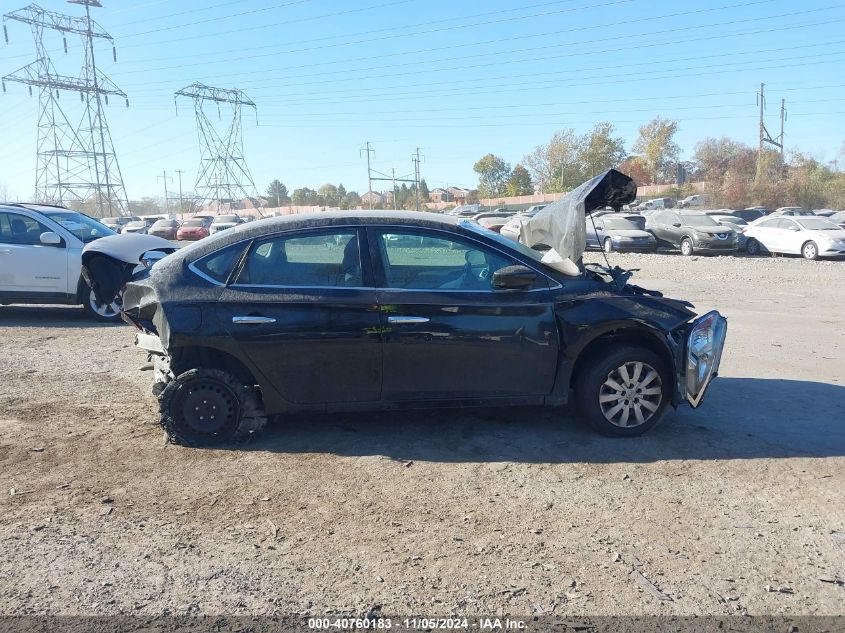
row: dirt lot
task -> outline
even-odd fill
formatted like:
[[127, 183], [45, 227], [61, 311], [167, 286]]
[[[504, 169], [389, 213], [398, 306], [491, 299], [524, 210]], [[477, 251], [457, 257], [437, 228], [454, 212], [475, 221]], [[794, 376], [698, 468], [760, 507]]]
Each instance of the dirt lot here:
[[166, 444], [156, 421], [156, 403], [128, 326], [92, 327], [77, 309], [0, 307], [0, 541], [0, 614], [109, 614], [120, 613], [363, 614], [378, 604], [384, 614], [801, 614], [845, 614], [845, 262], [807, 262], [795, 259], [684, 258], [671, 255], [612, 255], [615, 264], [642, 268], [635, 281], [693, 301], [701, 311], [717, 306], [731, 320], [722, 374], [700, 410], [680, 409], [644, 439], [612, 440], [593, 435], [570, 412], [538, 409], [296, 417], [276, 422], [261, 439], [237, 450], [192, 450]]

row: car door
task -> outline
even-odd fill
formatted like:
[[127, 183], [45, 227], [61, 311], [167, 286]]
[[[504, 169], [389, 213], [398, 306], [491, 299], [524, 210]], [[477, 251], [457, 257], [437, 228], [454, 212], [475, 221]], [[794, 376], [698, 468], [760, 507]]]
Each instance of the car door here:
[[382, 399], [389, 401], [450, 400], [545, 395], [551, 392], [556, 372], [559, 342], [548, 278], [539, 274], [534, 288], [523, 290], [494, 290], [490, 279], [496, 270], [517, 263], [508, 254], [477, 240], [434, 229], [400, 228], [368, 228], [384, 338]]
[[368, 261], [360, 257], [359, 230], [353, 227], [292, 231], [253, 241], [234, 277], [222, 294], [216, 308], [223, 325], [253, 364], [288, 401], [301, 404], [347, 403], [377, 401], [380, 397], [382, 374], [380, 319]]
[[602, 248], [602, 244], [604, 237], [604, 223], [601, 217], [593, 218], [588, 216], [586, 219], [586, 241], [587, 247], [594, 248]]
[[670, 229], [675, 228], [670, 226], [672, 213], [665, 211], [655, 211], [647, 217], [647, 227], [654, 235], [658, 242], [667, 245], [675, 245]]
[[801, 246], [803, 245], [804, 237], [799, 226], [794, 220], [787, 218], [781, 218], [777, 220], [776, 241], [780, 252], [792, 254], [797, 254], [801, 252]]
[[40, 237], [42, 233], [54, 231], [53, 229], [27, 215], [11, 212], [0, 212], [0, 292], [23, 295], [54, 294], [67, 294], [67, 270], [68, 264], [67, 245], [65, 240], [56, 245], [46, 245], [41, 243]]

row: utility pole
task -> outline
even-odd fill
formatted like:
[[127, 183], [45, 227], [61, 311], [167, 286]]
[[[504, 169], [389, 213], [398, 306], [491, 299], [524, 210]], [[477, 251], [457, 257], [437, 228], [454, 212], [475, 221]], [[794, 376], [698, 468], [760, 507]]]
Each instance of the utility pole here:
[[168, 177], [164, 169], [162, 176], [157, 176], [157, 179], [160, 178], [164, 181], [164, 189], [165, 195], [164, 199], [165, 205], [165, 212], [168, 216], [169, 214], [168, 194], [167, 187], [167, 183]]
[[779, 149], [781, 158], [781, 168], [783, 164], [783, 155], [784, 123], [786, 114], [785, 103], [785, 99], [782, 99], [781, 112], [781, 128], [780, 135], [775, 139], [772, 138], [767, 129], [764, 121], [765, 109], [765, 85], [761, 82], [760, 90], [757, 94], [757, 99], [759, 107], [759, 138], [757, 163], [755, 181], [759, 181], [761, 177], [763, 168], [763, 158], [764, 146], [767, 144]]
[[414, 155], [412, 155], [412, 160], [414, 164], [415, 170], [415, 182], [416, 202], [415, 207], [418, 212], [420, 209], [420, 149], [421, 148], [417, 147]]
[[[359, 150], [359, 157], [362, 152], [366, 152], [367, 163], [368, 179], [368, 193], [372, 195], [372, 180], [371, 173], [370, 154], [375, 155], [375, 150], [370, 147], [370, 143], [368, 140], [366, 143], [366, 147]], [[369, 208], [372, 209], [372, 196], [370, 195], [368, 196], [369, 204]]]
[[182, 176], [183, 170], [175, 170], [178, 175], [179, 191], [179, 201], [180, 219], [184, 215], [183, 204], [182, 181]]

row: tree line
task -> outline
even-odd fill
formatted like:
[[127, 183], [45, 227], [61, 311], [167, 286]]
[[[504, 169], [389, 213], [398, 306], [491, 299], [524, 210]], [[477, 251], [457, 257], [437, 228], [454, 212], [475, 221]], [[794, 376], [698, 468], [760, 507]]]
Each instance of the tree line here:
[[[616, 136], [613, 124], [608, 122], [597, 123], [588, 133], [578, 135], [572, 127], [556, 132], [549, 141], [534, 148], [512, 169], [504, 159], [491, 153], [478, 160], [473, 167], [479, 178], [478, 192], [480, 198], [488, 198], [569, 191], [586, 180], [614, 166], [632, 177], [638, 185], [667, 184], [677, 185], [666, 194], [681, 197], [695, 192], [689, 182], [704, 182], [712, 205], [734, 208], [757, 205], [773, 206], [794, 205], [809, 208], [845, 209], [845, 173], [839, 171], [837, 161], [826, 164], [799, 151], [792, 151], [784, 158], [777, 152], [765, 150], [761, 153], [745, 144], [728, 138], [707, 138], [696, 144], [691, 161], [679, 161], [680, 148], [675, 141], [678, 121], [657, 117], [640, 127], [630, 153], [626, 149], [624, 139]], [[683, 173], [686, 184], [677, 184], [678, 172]], [[845, 142], [838, 155], [845, 160]]]

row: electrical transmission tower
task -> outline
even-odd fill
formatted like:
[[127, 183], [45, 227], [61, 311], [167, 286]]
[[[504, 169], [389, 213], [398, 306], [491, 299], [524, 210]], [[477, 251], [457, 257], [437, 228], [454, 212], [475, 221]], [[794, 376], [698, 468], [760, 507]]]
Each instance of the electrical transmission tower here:
[[[85, 5], [85, 17], [75, 17], [45, 10], [33, 4], [19, 10], [5, 14], [2, 18], [29, 24], [35, 40], [37, 60], [4, 77], [2, 91], [6, 92], [6, 81], [27, 84], [31, 95], [33, 86], [39, 89], [38, 135], [36, 177], [36, 201], [64, 204], [86, 201], [95, 197], [100, 216], [128, 213], [128, 202], [103, 107], [110, 95], [128, 100], [126, 94], [96, 68], [94, 42], [97, 37], [113, 43], [113, 38], [90, 17], [90, 7], [101, 7], [99, 0], [68, 0], [71, 4]], [[84, 65], [79, 76], [58, 74], [44, 43], [46, 31], [62, 32], [65, 54], [68, 50], [66, 36], [72, 34], [80, 35], [84, 48]], [[82, 108], [69, 103], [63, 107], [59, 100], [60, 91], [79, 92]], [[4, 37], [8, 44], [8, 33], [4, 22]], [[113, 45], [113, 58], [116, 62], [116, 53]]]
[[[240, 90], [215, 88], [198, 82], [175, 92], [174, 100], [180, 96], [191, 98], [194, 103], [200, 146], [200, 164], [195, 186], [199, 204], [211, 201], [234, 203], [255, 194], [255, 185], [244, 158], [241, 119], [242, 106], [253, 107], [257, 111], [256, 104]], [[227, 116], [225, 125], [216, 127], [206, 114], [204, 107], [207, 102], [217, 103], [218, 120], [223, 121], [220, 111], [220, 104], [228, 105], [231, 109], [231, 119]]]

